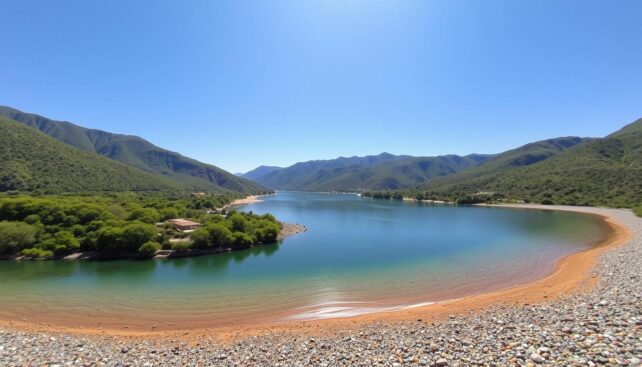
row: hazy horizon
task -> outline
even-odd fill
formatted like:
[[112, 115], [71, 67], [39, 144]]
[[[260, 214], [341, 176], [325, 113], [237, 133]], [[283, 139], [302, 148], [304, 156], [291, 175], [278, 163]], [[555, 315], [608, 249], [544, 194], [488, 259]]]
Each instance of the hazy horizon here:
[[564, 136], [602, 137], [641, 117], [642, 71], [638, 64], [642, 52], [640, 15], [642, 3], [631, 1], [607, 3], [597, 1], [485, 2], [410, 1], [338, 2], [281, 1], [260, 3], [194, 1], [188, 4], [165, 1], [90, 3], [78, 0], [47, 2], [24, 0], [4, 3], [5, 30], [0, 36], [0, 65], [5, 86], [0, 92], [0, 104], [91, 128], [140, 136], [157, 145], [235, 173], [246, 172], [261, 165], [287, 166], [300, 161], [381, 154], [424, 156], [501, 152], [534, 141]]

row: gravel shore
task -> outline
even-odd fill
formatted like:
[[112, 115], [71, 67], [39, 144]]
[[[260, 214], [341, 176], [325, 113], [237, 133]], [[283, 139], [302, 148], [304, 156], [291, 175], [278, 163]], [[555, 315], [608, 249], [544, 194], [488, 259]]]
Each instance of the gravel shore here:
[[[442, 321], [431, 323], [419, 320], [398, 323], [378, 323], [360, 326], [349, 332], [311, 338], [289, 334], [273, 334], [250, 337], [225, 345], [210, 340], [188, 341], [180, 339], [150, 340], [135, 338], [88, 336], [27, 332], [0, 328], [0, 366], [208, 366], [505, 366], [639, 366], [642, 353], [642, 220], [626, 210], [594, 208], [582, 208], [583, 211], [610, 216], [633, 231], [632, 241], [602, 254], [593, 272], [597, 280], [591, 291], [568, 294], [549, 302], [525, 306], [497, 305], [475, 313], [455, 314]], [[561, 207], [548, 207], [552, 209], [568, 209]]]
[[277, 241], [281, 241], [288, 237], [296, 235], [307, 231], [307, 227], [305, 225], [293, 223], [288, 223], [282, 222], [282, 228], [278, 236]]

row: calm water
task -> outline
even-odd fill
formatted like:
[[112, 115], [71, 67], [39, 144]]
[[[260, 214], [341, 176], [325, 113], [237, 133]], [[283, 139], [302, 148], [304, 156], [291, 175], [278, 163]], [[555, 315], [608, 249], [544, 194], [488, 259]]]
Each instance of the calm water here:
[[259, 213], [272, 213], [282, 221], [305, 224], [309, 231], [276, 244], [228, 254], [171, 260], [92, 262], [82, 261], [0, 262], [0, 313], [15, 317], [37, 316], [42, 319], [56, 320], [55, 316], [121, 317], [141, 314], [150, 321], [164, 322], [188, 317], [196, 322], [202, 317], [212, 323], [244, 320], [257, 315], [278, 315], [289, 318], [313, 318], [339, 316], [404, 307], [408, 305], [441, 300], [500, 288], [542, 277], [551, 271], [556, 260], [563, 256], [592, 246], [608, 234], [607, 228], [596, 218], [578, 214], [546, 211], [444, 206], [405, 202], [372, 200], [348, 195], [281, 192], [261, 202], [245, 206], [243, 210]]

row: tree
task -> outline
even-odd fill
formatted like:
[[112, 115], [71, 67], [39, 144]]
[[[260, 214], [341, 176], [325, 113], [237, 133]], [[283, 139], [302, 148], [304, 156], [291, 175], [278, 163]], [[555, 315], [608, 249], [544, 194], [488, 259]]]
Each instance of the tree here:
[[0, 253], [7, 253], [14, 254], [27, 247], [31, 246], [36, 240], [37, 229], [29, 224], [18, 222], [12, 222], [4, 221], [0, 223]]
[[138, 220], [139, 221], [150, 224], [154, 224], [160, 220], [160, 215], [155, 209], [151, 208], [139, 208], [141, 209], [136, 209], [132, 211], [129, 215], [127, 219], [130, 221]]
[[262, 219], [251, 223], [253, 226], [253, 230], [252, 232], [255, 237], [257, 242], [264, 243], [271, 243], [276, 242], [278, 235], [280, 231], [280, 226], [278, 223], [269, 221], [270, 220]]
[[233, 244], [234, 238], [233, 233], [229, 229], [223, 225], [218, 223], [208, 225], [206, 228], [208, 232], [210, 237], [210, 242], [212, 246], [219, 247], [228, 247]]
[[231, 230], [234, 232], [246, 232], [248, 227], [248, 222], [247, 220], [242, 214], [238, 213], [234, 213], [228, 217], [228, 219], [231, 224]]
[[154, 256], [156, 252], [160, 249], [160, 245], [156, 242], [152, 241], [148, 241], [139, 247], [138, 252], [138, 253], [146, 257], [150, 257]]
[[40, 223], [40, 216], [36, 214], [32, 214], [25, 217], [23, 221], [28, 224], [35, 225]]
[[198, 228], [191, 233], [190, 236], [191, 242], [192, 240], [193, 247], [198, 248], [207, 248], [210, 244], [210, 234], [207, 229], [203, 228]]
[[255, 242], [255, 238], [250, 235], [246, 233], [240, 232], [234, 232], [233, 235], [234, 236], [233, 247], [235, 249], [245, 249], [251, 247]]
[[172, 207], [167, 207], [169, 208], [164, 208], [159, 211], [160, 216], [162, 220], [166, 220], [170, 219], [177, 218], [179, 217], [179, 213], [177, 209]]
[[97, 232], [96, 245], [97, 250], [106, 253], [115, 253], [123, 251], [123, 229], [118, 227], [114, 227], [104, 226]]
[[123, 227], [123, 233], [122, 238], [125, 249], [132, 251], [136, 251], [145, 243], [152, 240], [156, 232], [156, 228], [152, 225], [141, 223], [132, 223]]
[[56, 255], [64, 255], [74, 251], [78, 250], [80, 246], [79, 241], [75, 238], [71, 232], [65, 231], [61, 231], [54, 234], [53, 239], [55, 244], [54, 251]]

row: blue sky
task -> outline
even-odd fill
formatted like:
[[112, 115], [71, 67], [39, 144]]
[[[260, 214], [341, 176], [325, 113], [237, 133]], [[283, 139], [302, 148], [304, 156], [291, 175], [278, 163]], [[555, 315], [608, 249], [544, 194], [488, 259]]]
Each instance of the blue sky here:
[[298, 161], [387, 152], [416, 155], [495, 153], [535, 140], [566, 135], [602, 136], [642, 116], [642, 2], [638, 1], [315, 1], [84, 1], [3, 0], [0, 8], [4, 15], [0, 43], [0, 104], [108, 131], [139, 135], [158, 145], [235, 172], [248, 170], [261, 164], [288, 165]]

